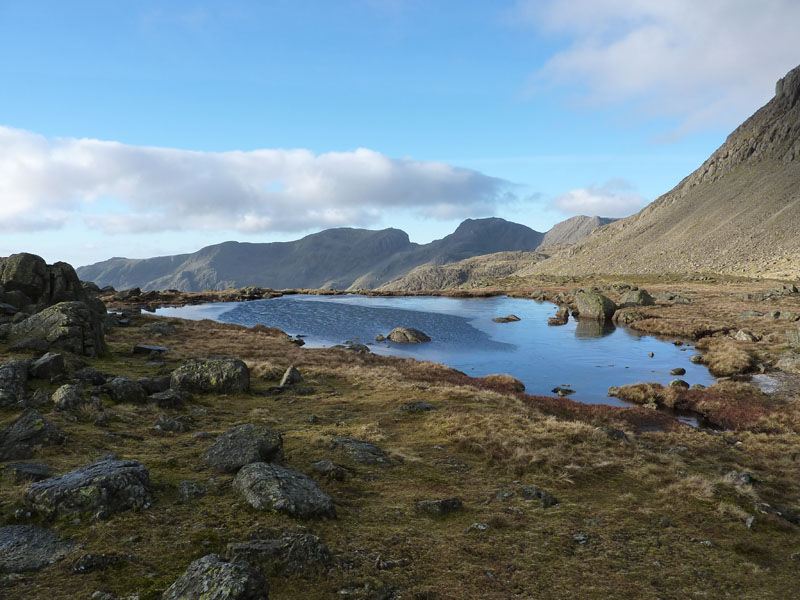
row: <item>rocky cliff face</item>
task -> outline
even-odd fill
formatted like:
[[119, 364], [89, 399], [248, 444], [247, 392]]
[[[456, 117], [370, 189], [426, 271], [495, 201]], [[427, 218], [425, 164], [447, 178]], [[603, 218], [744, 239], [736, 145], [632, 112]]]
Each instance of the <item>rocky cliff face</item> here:
[[739, 275], [788, 278], [800, 278], [800, 165], [800, 70], [798, 66], [777, 83], [775, 97], [728, 136], [726, 142], [696, 170], [670, 191], [634, 215], [601, 228], [582, 242], [554, 254], [550, 259], [521, 271], [521, 275], [540, 273], [688, 273], [704, 271]]
[[541, 248], [564, 245], [570, 245], [578, 242], [584, 239], [596, 229], [613, 222], [618, 219], [595, 216], [591, 217], [582, 215], [579, 215], [556, 224], [545, 235], [540, 246]]

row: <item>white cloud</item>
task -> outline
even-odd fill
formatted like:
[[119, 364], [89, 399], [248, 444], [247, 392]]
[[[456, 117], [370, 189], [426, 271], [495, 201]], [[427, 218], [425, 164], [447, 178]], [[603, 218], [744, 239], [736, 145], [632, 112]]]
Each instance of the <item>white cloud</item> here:
[[90, 139], [50, 139], [29, 132], [0, 126], [0, 226], [13, 231], [54, 228], [79, 215], [89, 227], [116, 234], [182, 230], [237, 230], [246, 234], [268, 231], [292, 232], [336, 226], [365, 226], [379, 222], [383, 214], [410, 209], [435, 218], [482, 216], [495, 212], [498, 206], [518, 200], [509, 182], [445, 163], [391, 158], [367, 149], [316, 155], [307, 150], [268, 149], [214, 153], [136, 146]]
[[520, 0], [515, 11], [522, 20], [545, 32], [570, 38], [566, 48], [552, 57], [534, 77], [533, 87], [563, 85], [572, 88], [579, 102], [598, 104], [632, 103], [647, 114], [677, 118], [679, 126], [671, 134], [678, 135], [710, 125], [732, 126], [739, 123], [773, 95], [775, 82], [800, 61], [800, 36], [796, 27], [800, 20], [800, 3], [795, 0], [702, 0]]
[[569, 191], [559, 196], [552, 202], [551, 207], [571, 216], [579, 215], [613, 217], [625, 217], [641, 209], [646, 204], [646, 199], [637, 193], [627, 181], [620, 179], [615, 179], [598, 186], [594, 185]]

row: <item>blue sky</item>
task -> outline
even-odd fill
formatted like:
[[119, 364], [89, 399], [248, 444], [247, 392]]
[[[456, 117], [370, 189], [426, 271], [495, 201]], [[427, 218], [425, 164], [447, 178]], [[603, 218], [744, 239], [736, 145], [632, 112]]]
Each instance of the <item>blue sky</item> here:
[[542, 231], [573, 214], [629, 215], [674, 186], [721, 144], [732, 129], [773, 96], [775, 81], [800, 62], [800, 4], [792, 0], [625, 1], [617, 0], [422, 1], [411, 0], [271, 1], [0, 1], [0, 241], [0, 256], [25, 250], [80, 266], [114, 256], [145, 257], [192, 251], [223, 240], [284, 241], [332, 226], [401, 227], [418, 243], [445, 236], [465, 217], [501, 216]]

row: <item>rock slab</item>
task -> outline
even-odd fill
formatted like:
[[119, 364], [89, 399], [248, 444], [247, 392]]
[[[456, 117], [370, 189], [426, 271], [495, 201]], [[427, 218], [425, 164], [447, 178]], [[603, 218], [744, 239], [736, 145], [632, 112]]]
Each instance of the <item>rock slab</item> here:
[[78, 354], [95, 357], [105, 352], [106, 348], [101, 318], [87, 303], [79, 301], [59, 302], [39, 312], [12, 326], [9, 339], [32, 338], [45, 341], [48, 345]]
[[227, 544], [226, 556], [229, 560], [247, 562], [255, 567], [266, 576], [271, 577], [302, 572], [314, 571], [331, 561], [331, 553], [323, 541], [317, 536], [311, 533], [301, 533], [283, 532], [267, 539], [260, 539], [244, 542]]
[[600, 321], [610, 321], [617, 309], [616, 303], [600, 293], [594, 292], [579, 291], [575, 295], [575, 299], [580, 319], [594, 319]]
[[109, 459], [100, 461], [77, 469], [63, 475], [31, 484], [24, 494], [23, 501], [26, 507], [47, 519], [62, 517], [85, 516], [102, 519], [128, 509], [148, 509], [152, 503], [152, 493], [147, 467], [136, 461], [126, 461]]
[[336, 516], [334, 504], [330, 497], [317, 485], [315, 481], [303, 473], [290, 468], [261, 462], [248, 464], [239, 471], [233, 482], [233, 488], [252, 506], [257, 509], [284, 513], [293, 517], [309, 519]]
[[210, 554], [192, 562], [184, 573], [163, 593], [162, 600], [268, 600], [269, 586], [263, 576], [246, 563], [226, 561], [216, 554]]
[[68, 554], [73, 548], [72, 544], [63, 540], [54, 532], [45, 528], [27, 525], [11, 525], [0, 528], [0, 573], [17, 573], [42, 569]]

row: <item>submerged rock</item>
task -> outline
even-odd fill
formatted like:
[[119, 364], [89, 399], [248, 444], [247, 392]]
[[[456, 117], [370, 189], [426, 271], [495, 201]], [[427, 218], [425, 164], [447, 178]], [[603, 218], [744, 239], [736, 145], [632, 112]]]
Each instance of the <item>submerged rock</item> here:
[[521, 320], [518, 316], [511, 314], [504, 317], [494, 317], [492, 320], [493, 322], [502, 323], [517, 322]]
[[74, 547], [72, 543], [63, 540], [53, 531], [40, 527], [28, 525], [11, 525], [0, 528], [0, 573], [17, 573], [38, 570], [48, 566], [69, 553]]
[[249, 370], [245, 363], [237, 358], [227, 357], [219, 357], [204, 359], [190, 359], [172, 373], [171, 380], [171, 388], [196, 393], [234, 394], [248, 392], [250, 385]]
[[397, 327], [392, 330], [388, 336], [388, 339], [396, 343], [421, 343], [430, 342], [431, 338], [423, 332], [413, 328], [403, 327]]
[[136, 461], [126, 461], [109, 459], [100, 461], [77, 469], [63, 475], [31, 484], [24, 494], [23, 500], [26, 507], [47, 519], [60, 517], [87, 516], [100, 519], [106, 518], [115, 513], [129, 509], [148, 509], [152, 503], [152, 493], [147, 467]]
[[264, 577], [248, 564], [243, 562], [228, 562], [216, 554], [210, 554], [192, 562], [184, 573], [164, 593], [160, 600], [268, 600], [269, 586]]
[[333, 501], [317, 484], [314, 480], [303, 473], [287, 467], [260, 462], [246, 465], [239, 471], [233, 482], [233, 488], [255, 509], [284, 513], [292, 517], [309, 519], [327, 517], [334, 518], [336, 513]]

